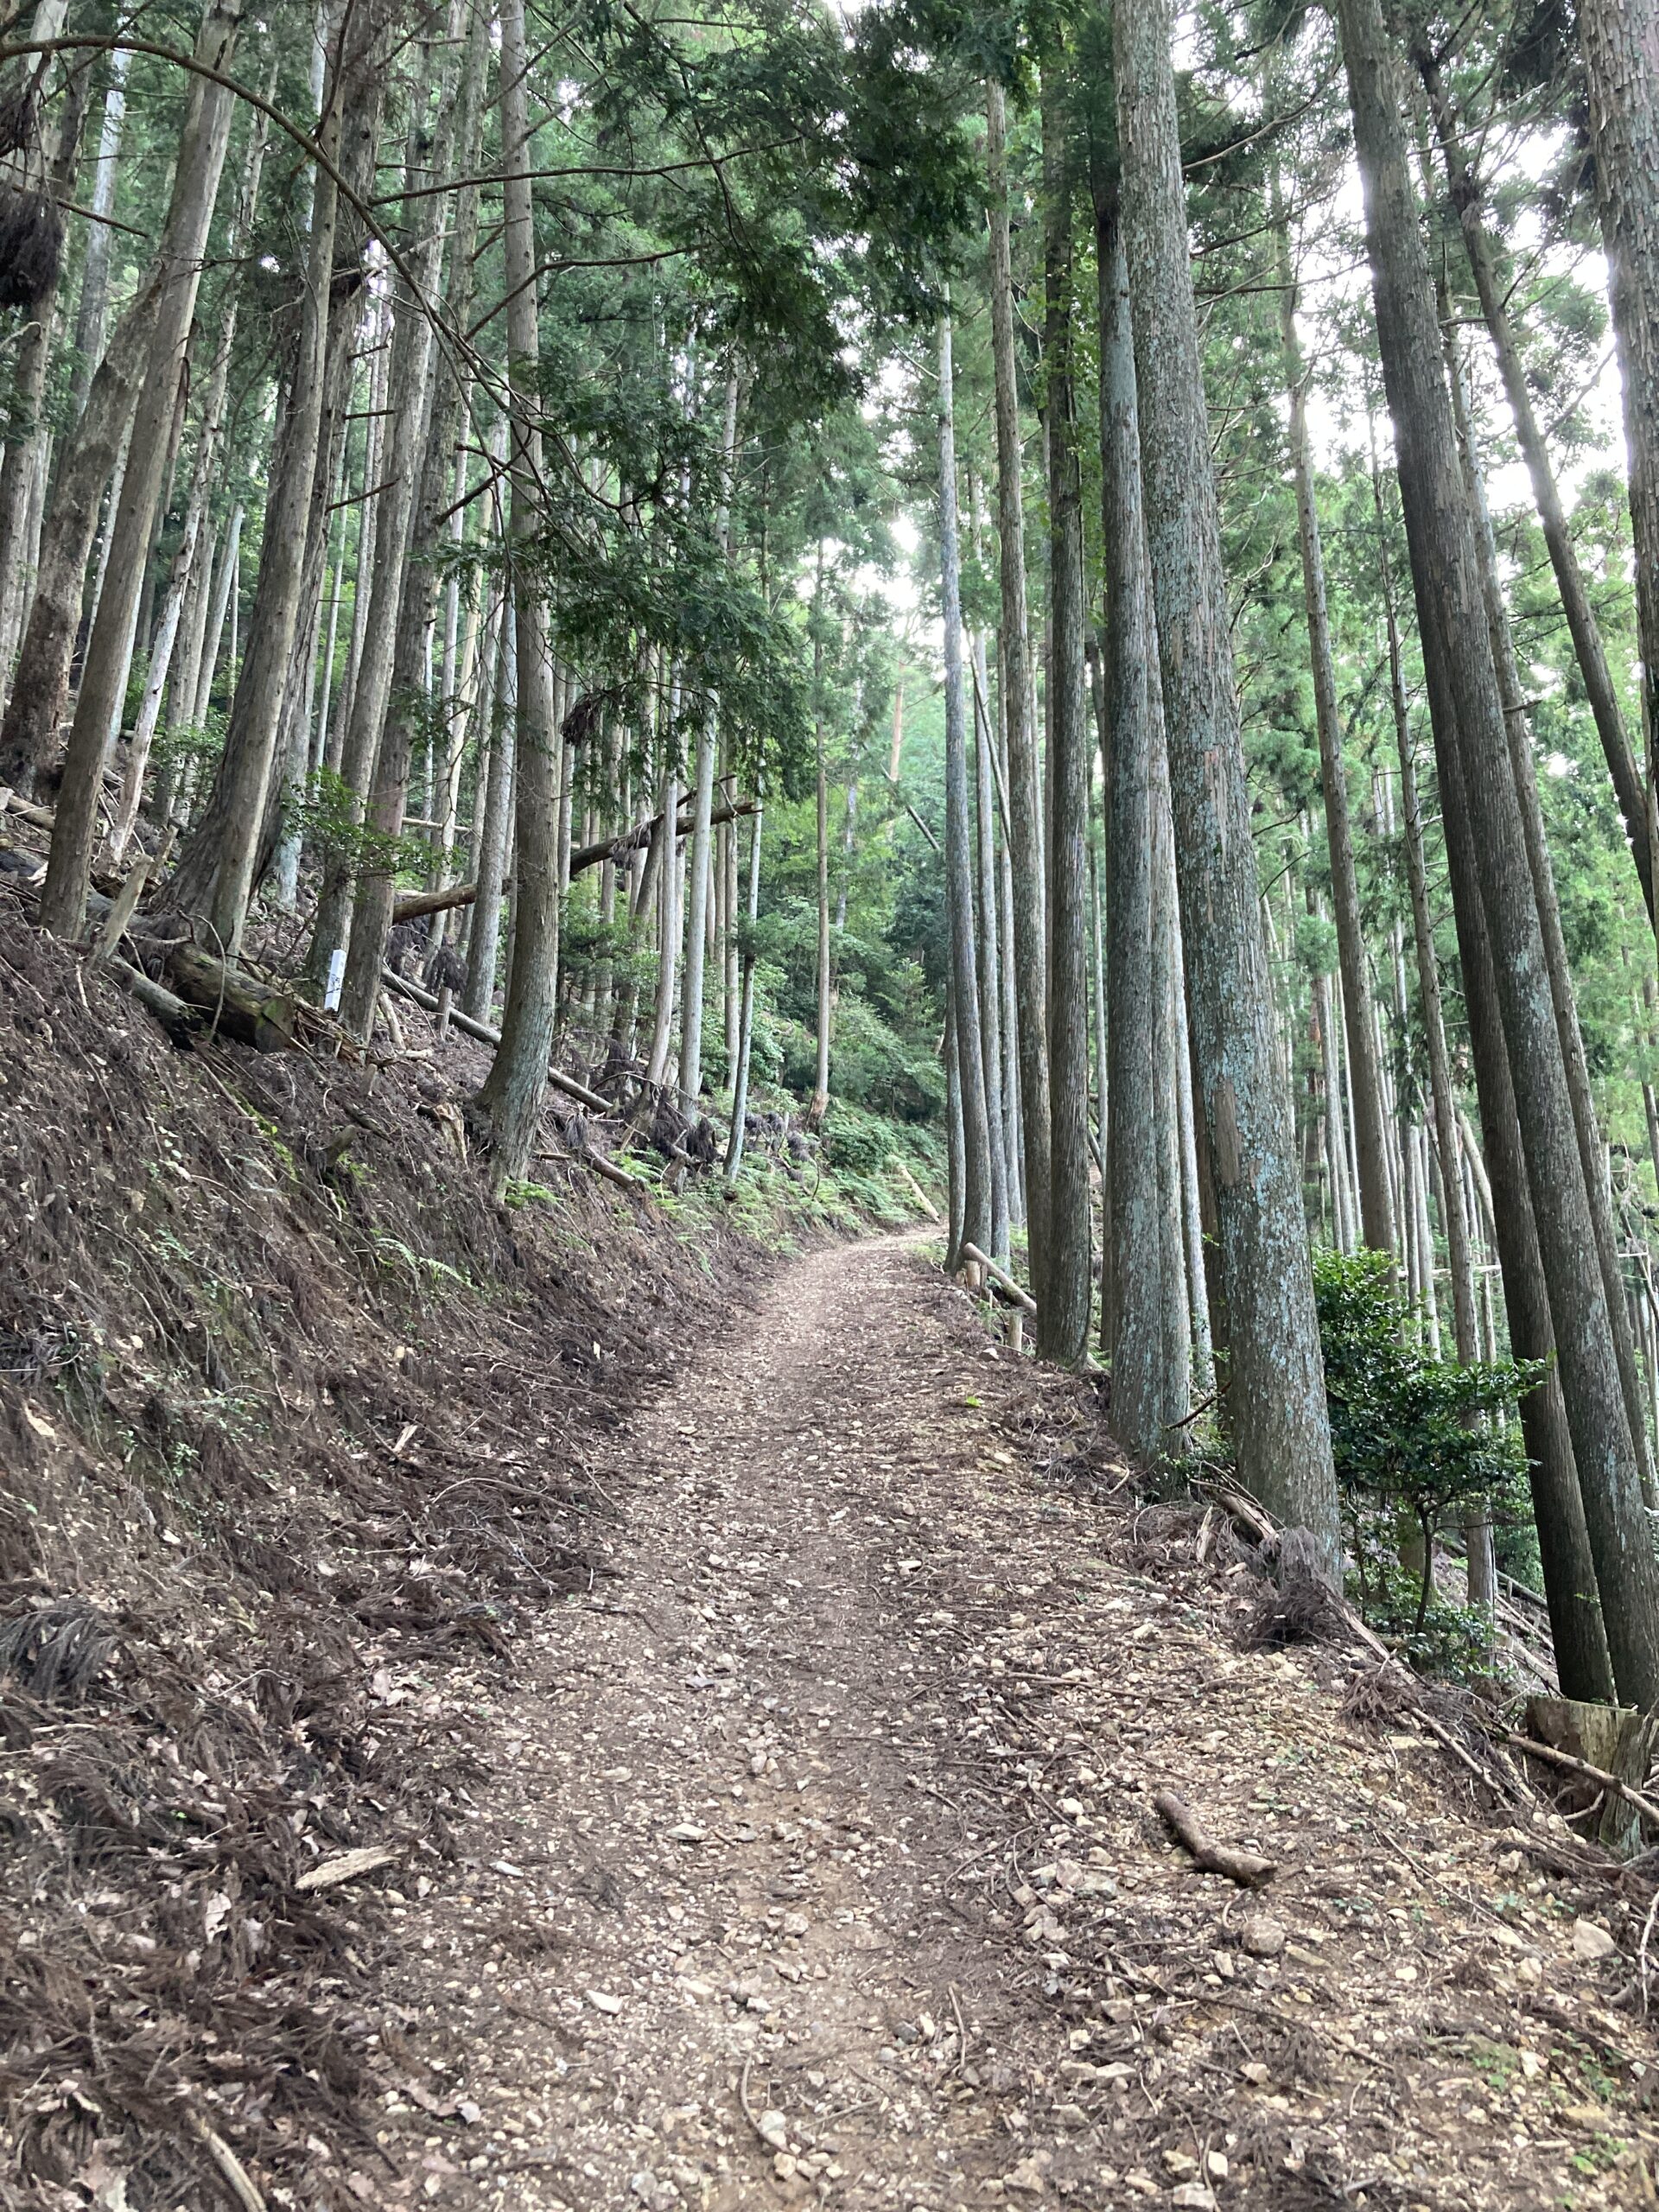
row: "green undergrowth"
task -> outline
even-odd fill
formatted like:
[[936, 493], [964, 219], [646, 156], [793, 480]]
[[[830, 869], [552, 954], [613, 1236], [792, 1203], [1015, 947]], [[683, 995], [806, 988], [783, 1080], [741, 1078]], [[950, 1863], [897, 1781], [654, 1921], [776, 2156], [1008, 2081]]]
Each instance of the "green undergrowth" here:
[[[634, 1177], [653, 1217], [695, 1250], [715, 1226], [750, 1241], [763, 1252], [784, 1255], [824, 1235], [848, 1236], [913, 1225], [928, 1218], [912, 1183], [942, 1209], [946, 1173], [943, 1138], [930, 1127], [887, 1118], [843, 1100], [835, 1099], [818, 1135], [794, 1153], [783, 1135], [769, 1131], [750, 1139], [734, 1182], [728, 1183], [721, 1163], [673, 1188], [655, 1154], [626, 1154], [616, 1163]], [[563, 1201], [558, 1189], [534, 1181], [512, 1185], [506, 1194], [508, 1205], [557, 1213]], [[754, 1099], [750, 1110], [757, 1116], [786, 1115], [798, 1132], [801, 1104], [790, 1093], [766, 1091]], [[614, 1185], [604, 1186], [615, 1208], [626, 1212], [639, 1202]], [[719, 1124], [723, 1159], [726, 1127]]]

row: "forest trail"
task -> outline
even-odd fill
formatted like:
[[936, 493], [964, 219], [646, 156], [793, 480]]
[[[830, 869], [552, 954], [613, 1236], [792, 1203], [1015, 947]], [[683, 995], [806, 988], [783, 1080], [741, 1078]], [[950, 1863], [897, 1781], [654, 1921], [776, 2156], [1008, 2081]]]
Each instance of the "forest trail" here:
[[[363, 2200], [590, 2212], [826, 2202], [852, 2208], [987, 2205], [1614, 2207], [1652, 2202], [1654, 2038], [1621, 2000], [1631, 1974], [1599, 1932], [1626, 1910], [1605, 1884], [1580, 1897], [1561, 1879], [1560, 1830], [1505, 1831], [1458, 1810], [1459, 1782], [1424, 1737], [1344, 1719], [1333, 1655], [1240, 1653], [1233, 1629], [1246, 1570], [1197, 1560], [1190, 1509], [1126, 1510], [1087, 1452], [1077, 1388], [997, 1351], [907, 1239], [884, 1239], [793, 1262], [634, 1423], [609, 1579], [543, 1618], [518, 1675], [478, 1717], [488, 1768], [457, 1870], [395, 1907], [404, 1936], [388, 1993], [402, 2010], [378, 2166], [353, 2178]], [[1260, 1845], [1281, 1870], [1259, 1898], [1192, 1870], [1150, 1810], [1160, 1786], [1179, 1789], [1217, 1834]]]

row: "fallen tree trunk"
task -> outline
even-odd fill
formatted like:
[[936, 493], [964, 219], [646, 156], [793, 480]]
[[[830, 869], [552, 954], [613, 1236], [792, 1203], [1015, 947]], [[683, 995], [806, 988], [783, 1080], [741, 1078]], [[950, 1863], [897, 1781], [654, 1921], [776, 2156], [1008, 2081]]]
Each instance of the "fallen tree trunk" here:
[[55, 824], [55, 810], [35, 804], [23, 798], [10, 787], [0, 787], [0, 811], [10, 810], [29, 825], [50, 831]]
[[102, 963], [105, 973], [143, 1007], [163, 1029], [175, 1046], [183, 1051], [192, 1050], [204, 1027], [204, 1015], [125, 960], [111, 956]]
[[900, 1157], [895, 1156], [893, 1162], [895, 1169], [927, 1217], [937, 1224], [941, 1220], [938, 1210], [905, 1160]]
[[[550, 1086], [607, 1117], [615, 1111], [613, 1103], [557, 1069], [550, 1066], [548, 1077]], [[429, 1013], [438, 1013], [440, 999], [386, 966], [382, 971], [385, 982]], [[474, 1039], [499, 1047], [501, 1032], [452, 1007], [449, 1017], [452, 1025]]]
[[[194, 1033], [218, 1033], [264, 1052], [300, 1049], [301, 1001], [213, 957], [192, 942], [155, 938], [127, 925], [125, 933], [142, 957], [153, 958], [175, 998], [205, 1016]], [[118, 902], [95, 889], [88, 893], [87, 914], [90, 920], [106, 928]], [[171, 1033], [170, 1020], [158, 1004], [144, 1001]]]
[[651, 1187], [645, 1179], [637, 1177], [617, 1166], [607, 1157], [589, 1148], [580, 1148], [538, 1153], [537, 1158], [582, 1165], [607, 1181], [635, 1194], [648, 1192]]
[[963, 1256], [983, 1268], [995, 1288], [1005, 1300], [1024, 1313], [1035, 1317], [1038, 1309], [1035, 1301], [1001, 1265], [970, 1242], [964, 1241], [960, 1248]]
[[[608, 861], [619, 861], [647, 845], [663, 817], [659, 814], [618, 836], [571, 851], [569, 871], [572, 878]], [[439, 889], [408, 893], [393, 902], [393, 925], [470, 905], [477, 897], [476, 883], [461, 883]], [[715, 808], [709, 817], [712, 827], [754, 813], [756, 803], [752, 798]], [[677, 817], [677, 840], [690, 836], [694, 826], [690, 816]]]

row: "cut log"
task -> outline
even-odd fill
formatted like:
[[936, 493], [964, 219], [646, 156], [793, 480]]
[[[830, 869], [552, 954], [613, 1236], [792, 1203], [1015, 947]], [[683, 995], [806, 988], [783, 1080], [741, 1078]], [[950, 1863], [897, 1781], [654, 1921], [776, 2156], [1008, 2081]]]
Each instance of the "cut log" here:
[[[135, 935], [135, 943], [146, 957], [153, 954], [167, 985], [178, 999], [207, 1016], [194, 1033], [219, 1033], [264, 1052], [300, 1049], [301, 1002], [294, 996], [223, 962], [194, 944]], [[93, 889], [87, 896], [87, 916], [106, 932], [118, 902]]]
[[294, 998], [224, 963], [192, 944], [167, 946], [162, 960], [167, 980], [182, 999], [207, 1013], [207, 1028], [264, 1052], [298, 1049], [298, 1004]]
[[583, 1147], [567, 1150], [539, 1153], [537, 1157], [582, 1165], [604, 1179], [636, 1195], [649, 1193], [651, 1185], [643, 1179], [633, 1175], [596, 1151]]
[[55, 810], [28, 802], [7, 786], [0, 806], [0, 811], [9, 810], [29, 825], [49, 831], [55, 827]]
[[1037, 1304], [1007, 1270], [970, 1243], [964, 1241], [961, 1247], [962, 1256], [983, 1271], [1004, 1301], [1017, 1306], [1024, 1313], [1033, 1316], [1037, 1314]]
[[[620, 861], [648, 844], [662, 819], [660, 813], [617, 836], [572, 850], [569, 869], [571, 878], [609, 861]], [[393, 901], [393, 925], [469, 905], [477, 899], [476, 883], [461, 883], [442, 888], [407, 893]], [[754, 813], [756, 802], [751, 798], [715, 807], [709, 817], [712, 827]], [[677, 840], [690, 836], [694, 825], [690, 815], [677, 817]]]
[[118, 957], [111, 957], [103, 963], [104, 972], [133, 997], [156, 1019], [177, 1048], [190, 1051], [205, 1027], [203, 1015], [136, 967]]
[[[475, 902], [478, 887], [472, 881], [401, 895], [394, 899], [392, 912], [393, 926], [417, 918], [463, 907]], [[503, 883], [503, 892], [512, 888], [510, 883]]]
[[[601, 1116], [609, 1116], [615, 1111], [613, 1103], [556, 1068], [550, 1067], [548, 1078], [551, 1087], [582, 1103]], [[431, 994], [388, 967], [383, 969], [383, 979], [388, 987], [399, 992], [428, 1012], [436, 1014], [440, 1008], [440, 995]], [[479, 1041], [498, 1047], [500, 1042], [500, 1031], [452, 1008], [449, 1018], [453, 1026]]]

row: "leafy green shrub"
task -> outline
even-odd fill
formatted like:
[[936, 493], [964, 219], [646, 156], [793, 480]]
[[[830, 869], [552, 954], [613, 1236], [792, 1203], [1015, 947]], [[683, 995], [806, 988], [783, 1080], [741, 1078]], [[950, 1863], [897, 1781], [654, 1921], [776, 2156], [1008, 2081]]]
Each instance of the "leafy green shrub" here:
[[892, 1131], [885, 1122], [841, 1098], [833, 1100], [823, 1125], [822, 1151], [824, 1164], [831, 1169], [868, 1178], [880, 1174], [893, 1155], [896, 1148]]
[[1389, 1255], [1365, 1250], [1348, 1256], [1327, 1250], [1314, 1255], [1314, 1281], [1337, 1474], [1347, 1510], [1362, 1603], [1389, 1610], [1393, 1599], [1379, 1562], [1393, 1555], [1402, 1520], [1421, 1530], [1424, 1554], [1413, 1633], [1421, 1635], [1433, 1601], [1432, 1564], [1434, 1534], [1443, 1524], [1484, 1500], [1499, 1520], [1525, 1517], [1524, 1465], [1516, 1423], [1500, 1427], [1495, 1417], [1543, 1378], [1545, 1363], [1476, 1362], [1466, 1364], [1432, 1357], [1414, 1341], [1408, 1306]]

